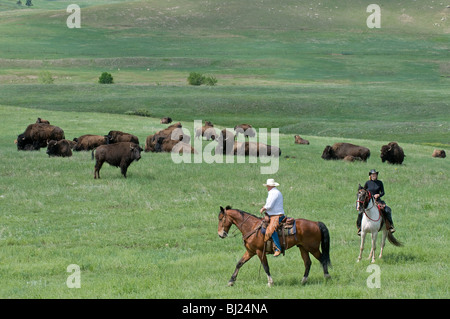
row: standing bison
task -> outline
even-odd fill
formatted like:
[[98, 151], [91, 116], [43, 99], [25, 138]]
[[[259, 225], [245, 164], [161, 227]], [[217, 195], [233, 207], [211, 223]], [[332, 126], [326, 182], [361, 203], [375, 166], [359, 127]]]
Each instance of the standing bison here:
[[87, 151], [92, 150], [100, 146], [101, 145], [105, 145], [107, 140], [105, 136], [99, 135], [87, 134], [73, 139], [76, 143], [73, 147], [74, 152], [75, 151]]
[[334, 160], [338, 159], [341, 160], [348, 156], [352, 156], [355, 158], [359, 157], [362, 161], [366, 161], [370, 156], [370, 150], [365, 147], [356, 145], [349, 143], [336, 143], [331, 146], [326, 146], [321, 157], [326, 160]]
[[[141, 153], [143, 150], [138, 144], [127, 142], [118, 142], [120, 143], [108, 144], [99, 146], [95, 151], [95, 158], [96, 160], [94, 174], [94, 179], [100, 178], [99, 172], [104, 162], [106, 162], [112, 166], [120, 167], [122, 175], [126, 178], [127, 170], [130, 164], [134, 161], [138, 161], [141, 157]], [[94, 149], [91, 154], [94, 156]]]
[[402, 164], [404, 160], [405, 155], [403, 149], [399, 146], [397, 142], [391, 142], [387, 145], [383, 145], [381, 149], [381, 152], [380, 156], [383, 163], [386, 161], [391, 164]]

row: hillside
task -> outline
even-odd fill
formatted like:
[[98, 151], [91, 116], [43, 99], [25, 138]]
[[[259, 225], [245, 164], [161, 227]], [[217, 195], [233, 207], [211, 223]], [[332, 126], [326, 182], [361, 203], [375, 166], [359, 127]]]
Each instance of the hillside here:
[[[11, 6], [11, 1], [0, 0], [2, 10], [0, 22], [0, 92], [3, 104], [57, 110], [98, 110], [103, 112], [122, 113], [144, 108], [156, 118], [170, 114], [182, 120], [209, 119], [224, 126], [233, 125], [238, 120], [248, 121], [262, 127], [278, 127], [285, 133], [384, 139], [389, 138], [411, 142], [449, 144], [449, 86], [450, 66], [448, 59], [449, 41], [448, 16], [450, 10], [445, 4], [432, 1], [380, 1], [382, 29], [368, 29], [366, 25], [368, 1], [277, 1], [273, 0], [245, 1], [191, 1], [181, 0], [159, 1], [80, 1], [82, 29], [66, 28], [66, 1], [36, 1], [31, 9]], [[195, 88], [186, 86], [186, 77], [192, 70], [216, 76], [219, 84], [214, 88]], [[115, 86], [101, 89], [96, 85], [99, 74], [104, 71], [111, 72], [115, 79]], [[43, 86], [39, 78], [43, 70], [52, 74], [55, 85]]]

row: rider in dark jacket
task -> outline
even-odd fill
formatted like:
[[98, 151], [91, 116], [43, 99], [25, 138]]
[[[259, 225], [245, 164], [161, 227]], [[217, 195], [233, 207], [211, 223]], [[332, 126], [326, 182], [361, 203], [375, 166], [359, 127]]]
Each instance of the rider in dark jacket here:
[[[373, 168], [369, 173], [370, 179], [366, 182], [364, 187], [371, 193], [375, 200], [377, 204], [379, 204], [383, 210], [385, 218], [386, 218], [390, 225], [389, 230], [392, 234], [395, 230], [392, 219], [392, 214], [391, 207], [387, 206], [385, 202], [381, 200], [381, 197], [385, 195], [384, 186], [381, 180], [378, 180], [378, 172]], [[361, 230], [362, 212], [360, 212], [357, 219], [358, 235], [360, 235]]]

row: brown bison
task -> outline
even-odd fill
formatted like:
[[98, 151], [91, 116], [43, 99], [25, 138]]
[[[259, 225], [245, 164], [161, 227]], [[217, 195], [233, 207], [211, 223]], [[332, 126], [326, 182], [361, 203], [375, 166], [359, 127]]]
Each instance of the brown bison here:
[[263, 143], [255, 142], [238, 142], [234, 140], [234, 133], [231, 132], [224, 129], [221, 133], [218, 140], [218, 144], [216, 147], [215, 152], [219, 154], [230, 155], [257, 156], [275, 156], [277, 157], [281, 155], [281, 149], [275, 146], [268, 145]]
[[55, 156], [68, 157], [72, 156], [72, 152], [70, 142], [72, 142], [65, 139], [57, 141], [53, 140], [52, 140], [48, 142], [47, 149], [46, 153], [50, 156]]
[[383, 163], [386, 161], [391, 164], [402, 164], [404, 160], [405, 155], [403, 149], [399, 146], [397, 142], [391, 142], [387, 145], [383, 145], [381, 149], [381, 152], [380, 156]]
[[295, 135], [295, 144], [300, 144], [309, 145], [310, 143], [309, 141], [302, 138], [299, 135]]
[[217, 135], [215, 131], [214, 126], [210, 121], [205, 121], [205, 125], [196, 129], [195, 134], [195, 138], [201, 138], [203, 135], [206, 139], [207, 140], [211, 140], [209, 139], [215, 140], [216, 136]]
[[435, 149], [433, 152], [432, 157], [439, 158], [444, 158], [446, 157], [446, 153], [445, 150], [441, 150]]
[[336, 143], [331, 146], [327, 145], [325, 148], [321, 157], [326, 160], [330, 160], [343, 159], [348, 155], [361, 158], [362, 161], [366, 161], [370, 156], [370, 150], [365, 147], [356, 145], [349, 143]]
[[152, 135], [149, 135], [146, 139], [145, 147], [143, 151], [148, 152], [150, 151], [155, 152], [155, 146], [158, 140], [162, 137], [165, 139], [167, 138], [169, 139], [173, 139], [176, 135], [178, 138], [178, 140], [183, 140], [183, 142], [189, 143], [190, 139], [190, 137], [189, 136], [184, 134], [182, 130], [182, 126], [180, 122], [171, 125], [165, 129], [159, 131]]
[[47, 120], [42, 119], [38, 117], [36, 123], [49, 124], [51, 123]]
[[94, 156], [94, 152], [95, 150], [95, 158], [96, 160], [94, 174], [94, 179], [100, 178], [99, 172], [105, 161], [112, 166], [120, 167], [122, 175], [126, 178], [127, 170], [130, 164], [134, 161], [138, 161], [141, 157], [141, 151], [143, 150], [138, 144], [127, 142], [118, 142], [118, 143], [102, 145], [97, 148], [97, 149], [92, 151], [92, 156]]
[[243, 133], [245, 137], [255, 137], [256, 133], [255, 131], [250, 124], [242, 124], [234, 126], [234, 129], [236, 133], [236, 139], [241, 132], [242, 135]]
[[73, 147], [74, 152], [75, 151], [87, 151], [92, 150], [102, 145], [105, 145], [107, 140], [105, 136], [99, 135], [86, 134], [72, 140], [76, 142], [76, 143]]
[[182, 141], [177, 140], [173, 140], [169, 138], [166, 138], [160, 137], [156, 143], [155, 146], [155, 152], [165, 152], [186, 153], [192, 153], [197, 154], [197, 151], [189, 144]]
[[168, 117], [163, 117], [162, 119], [161, 117], [160, 123], [163, 124], [170, 124], [172, 122], [172, 118]]
[[136, 136], [129, 133], [127, 133], [119, 131], [111, 131], [105, 136], [106, 138], [106, 142], [107, 144], [111, 144], [119, 142], [131, 142], [137, 144], [139, 144], [139, 140]]
[[38, 123], [34, 123], [27, 126], [25, 132], [19, 135], [17, 139], [17, 146], [18, 150], [37, 150], [42, 147], [47, 147], [47, 142], [50, 140], [54, 140], [58, 141], [65, 138], [64, 131], [59, 127], [47, 124]]

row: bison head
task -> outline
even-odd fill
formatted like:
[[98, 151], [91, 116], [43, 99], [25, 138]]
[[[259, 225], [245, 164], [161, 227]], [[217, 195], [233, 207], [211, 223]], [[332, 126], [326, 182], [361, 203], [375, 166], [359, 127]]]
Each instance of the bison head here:
[[334, 152], [331, 146], [327, 145], [325, 148], [321, 157], [325, 160], [330, 160], [334, 158]]
[[141, 157], [141, 153], [143, 150], [139, 145], [135, 144], [130, 144], [131, 155], [131, 159], [137, 161], [139, 161]]

